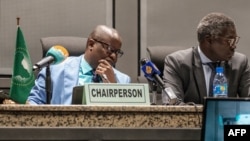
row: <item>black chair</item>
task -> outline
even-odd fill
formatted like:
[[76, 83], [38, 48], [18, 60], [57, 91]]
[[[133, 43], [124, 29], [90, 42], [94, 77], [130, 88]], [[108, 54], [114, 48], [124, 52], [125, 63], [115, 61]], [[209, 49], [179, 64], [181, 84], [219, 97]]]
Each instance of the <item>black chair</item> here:
[[[150, 46], [148, 47], [147, 48], [147, 54], [148, 58], [151, 62], [155, 64], [155, 65], [159, 70], [161, 72], [160, 76], [161, 78], [163, 77], [164, 65], [164, 61], [166, 56], [176, 51], [186, 49], [186, 47], [178, 46]], [[150, 92], [154, 91], [156, 88], [157, 93], [161, 93], [162, 89], [158, 86], [155, 88], [152, 82], [148, 80], [145, 79], [147, 78], [143, 78], [139, 77], [138, 80], [139, 83], [146, 82], [148, 83], [150, 88]]]
[[170, 54], [176, 51], [186, 49], [186, 47], [176, 46], [149, 46], [151, 47], [147, 47], [147, 51], [149, 59], [156, 65], [156, 67], [160, 70], [161, 74], [160, 76], [162, 77], [163, 76], [164, 64], [165, 57], [169, 54]]
[[64, 47], [68, 50], [69, 54], [69, 56], [78, 56], [84, 53], [87, 41], [87, 38], [71, 36], [57, 36], [53, 37], [45, 37], [40, 39], [40, 41], [42, 45], [43, 57], [45, 56], [47, 52], [52, 46], [56, 45], [60, 45]]

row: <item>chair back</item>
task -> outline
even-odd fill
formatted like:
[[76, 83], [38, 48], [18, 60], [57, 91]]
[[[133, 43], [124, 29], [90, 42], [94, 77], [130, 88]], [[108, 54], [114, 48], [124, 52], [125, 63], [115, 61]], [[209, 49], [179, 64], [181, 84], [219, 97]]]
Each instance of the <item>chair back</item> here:
[[71, 36], [57, 36], [53, 37], [45, 37], [40, 39], [40, 41], [42, 45], [43, 56], [44, 58], [47, 52], [52, 46], [56, 45], [60, 45], [64, 47], [68, 50], [69, 54], [69, 56], [78, 56], [84, 53], [87, 41], [87, 38]]
[[176, 51], [186, 49], [186, 47], [178, 46], [149, 46], [148, 48], [147, 46], [147, 51], [149, 59], [154, 63], [161, 73], [161, 77], [163, 76], [164, 64], [165, 57], [169, 54], [170, 54]]

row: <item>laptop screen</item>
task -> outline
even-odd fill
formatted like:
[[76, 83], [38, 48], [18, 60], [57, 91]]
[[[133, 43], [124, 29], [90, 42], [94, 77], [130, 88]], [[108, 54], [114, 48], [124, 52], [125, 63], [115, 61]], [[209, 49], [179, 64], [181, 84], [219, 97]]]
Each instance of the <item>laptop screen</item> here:
[[[247, 134], [241, 134], [241, 129], [240, 127], [247, 125], [248, 129], [250, 125], [250, 99], [248, 98], [213, 98], [209, 97], [211, 98], [205, 98], [205, 104], [204, 102], [202, 129], [201, 141], [224, 141], [228, 140], [225, 138], [238, 139], [237, 136], [243, 136]], [[238, 125], [239, 129], [240, 130], [233, 130], [233, 127]], [[232, 130], [227, 130], [228, 126]], [[225, 134], [226, 132], [225, 137], [224, 136], [224, 132]]]

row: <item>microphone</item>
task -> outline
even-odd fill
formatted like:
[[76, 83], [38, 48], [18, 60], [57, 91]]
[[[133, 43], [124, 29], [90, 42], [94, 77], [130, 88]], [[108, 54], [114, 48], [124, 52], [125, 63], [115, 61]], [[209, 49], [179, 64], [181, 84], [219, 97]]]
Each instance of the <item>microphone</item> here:
[[160, 85], [161, 88], [164, 87], [164, 83], [160, 76], [159, 76], [161, 73], [157, 67], [152, 62], [147, 60], [148, 59], [143, 58], [142, 60], [141, 58], [141, 63], [142, 67], [141, 68], [144, 73], [144, 76], [151, 81], [155, 82]]
[[144, 76], [151, 81], [155, 82], [162, 88], [163, 92], [167, 95], [168, 99], [168, 104], [173, 105], [179, 104], [179, 100], [173, 91], [172, 88], [169, 87], [165, 87], [165, 85], [163, 81], [159, 75], [161, 74], [161, 73], [157, 67], [150, 61], [144, 58], [142, 59], [141, 60], [141, 65], [142, 65], [141, 69], [144, 73]]
[[65, 60], [69, 55], [68, 51], [62, 46], [60, 45], [55, 45], [50, 48], [46, 54], [46, 57], [41, 60], [34, 65], [33, 67], [33, 71], [39, 69], [40, 69], [47, 66], [51, 64], [58, 64]]

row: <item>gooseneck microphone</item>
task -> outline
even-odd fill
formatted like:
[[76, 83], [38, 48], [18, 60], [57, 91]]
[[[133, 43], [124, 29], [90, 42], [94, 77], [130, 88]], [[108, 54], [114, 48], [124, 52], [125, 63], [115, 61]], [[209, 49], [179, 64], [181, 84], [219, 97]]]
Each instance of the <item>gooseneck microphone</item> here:
[[172, 105], [176, 105], [180, 103], [180, 101], [173, 91], [172, 88], [168, 87], [165, 87], [165, 85], [163, 81], [160, 76], [161, 73], [157, 67], [150, 61], [144, 58], [142, 59], [141, 60], [141, 65], [142, 65], [141, 69], [144, 73], [144, 76], [149, 80], [156, 83], [162, 88], [163, 92], [167, 95], [169, 104], [168, 102], [167, 104]]
[[155, 82], [162, 88], [164, 87], [164, 83], [160, 76], [159, 76], [161, 73], [158, 69], [152, 62], [147, 60], [148, 59], [143, 58], [142, 60], [141, 58], [141, 63], [142, 67], [141, 68], [144, 73], [144, 76], [151, 81]]
[[34, 65], [33, 67], [33, 71], [37, 70], [38, 69], [42, 69], [42, 68], [47, 66], [51, 64], [56, 64], [60, 63], [66, 59], [69, 55], [68, 51], [62, 46], [58, 45], [55, 45], [50, 48], [46, 54], [46, 57], [41, 60]]

